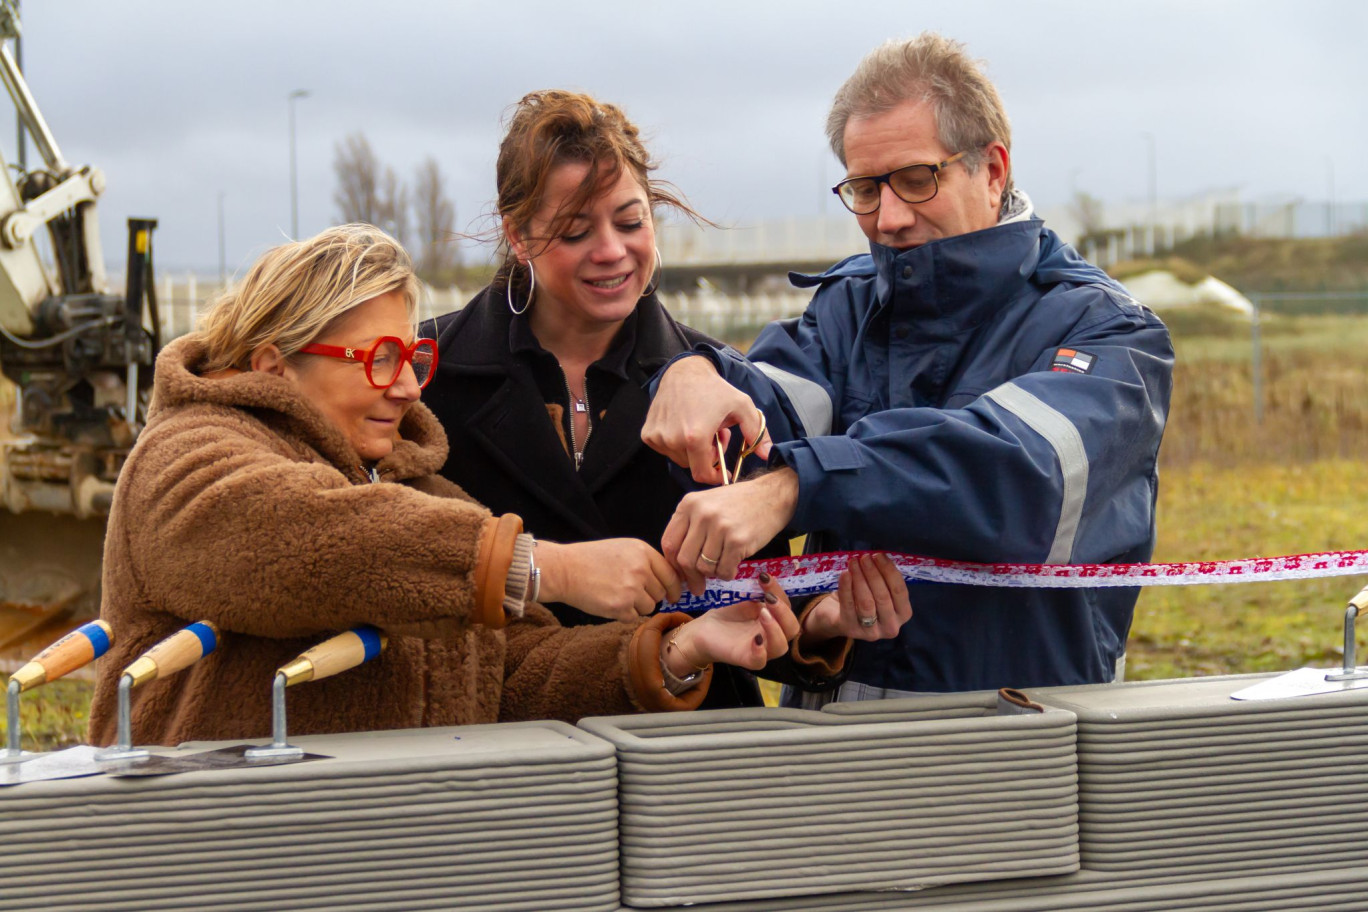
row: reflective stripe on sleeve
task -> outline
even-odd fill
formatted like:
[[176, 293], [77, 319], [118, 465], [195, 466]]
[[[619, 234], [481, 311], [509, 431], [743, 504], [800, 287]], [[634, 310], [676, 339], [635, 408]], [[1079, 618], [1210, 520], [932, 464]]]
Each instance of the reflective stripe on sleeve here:
[[1069, 563], [1086, 496], [1089, 468], [1083, 441], [1076, 427], [1061, 413], [1032, 394], [1012, 383], [1007, 383], [987, 392], [985, 396], [1016, 416], [1051, 445], [1059, 461], [1062, 477], [1062, 493], [1060, 514], [1053, 542], [1044, 563], [1051, 564]]
[[787, 372], [766, 363], [756, 362], [755, 366], [778, 386], [786, 395], [803, 425], [803, 436], [811, 437], [829, 435], [832, 425], [832, 403], [825, 389], [817, 383]]

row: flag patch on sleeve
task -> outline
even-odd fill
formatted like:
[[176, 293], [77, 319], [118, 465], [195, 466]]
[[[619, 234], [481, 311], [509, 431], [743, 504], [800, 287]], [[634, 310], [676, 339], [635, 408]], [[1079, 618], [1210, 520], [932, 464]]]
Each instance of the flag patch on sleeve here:
[[1053, 358], [1050, 371], [1059, 372], [1068, 372], [1084, 374], [1089, 373], [1093, 368], [1096, 362], [1096, 355], [1077, 350], [1065, 348], [1059, 348]]

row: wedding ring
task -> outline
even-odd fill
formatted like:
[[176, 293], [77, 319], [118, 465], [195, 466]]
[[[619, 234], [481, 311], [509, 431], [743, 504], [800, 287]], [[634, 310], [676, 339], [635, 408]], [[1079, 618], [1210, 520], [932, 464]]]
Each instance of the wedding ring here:
[[877, 617], [861, 617], [859, 620], [861, 626], [865, 628], [870, 628], [876, 625], [877, 621]]
[[716, 565], [719, 563], [719, 559], [710, 558], [700, 552], [699, 558], [703, 561], [711, 565]]

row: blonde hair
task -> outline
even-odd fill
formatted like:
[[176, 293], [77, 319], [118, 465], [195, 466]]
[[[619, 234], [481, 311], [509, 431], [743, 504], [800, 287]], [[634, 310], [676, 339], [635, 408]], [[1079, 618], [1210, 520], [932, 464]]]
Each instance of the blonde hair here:
[[[969, 173], [974, 173], [984, 161], [984, 147], [998, 140], [1011, 152], [1011, 126], [997, 89], [988, 78], [981, 63], [968, 56], [964, 44], [928, 31], [908, 40], [890, 40], [869, 53], [835, 95], [825, 129], [833, 153], [845, 165], [844, 132], [849, 119], [881, 114], [909, 100], [931, 103], [939, 140], [951, 153], [968, 152], [962, 161]], [[1001, 195], [1004, 204], [1013, 187], [1010, 170]]]
[[274, 344], [287, 358], [321, 335], [330, 323], [366, 301], [389, 292], [400, 292], [405, 299], [410, 321], [416, 322], [419, 286], [409, 256], [399, 242], [378, 228], [364, 224], [349, 224], [325, 230], [314, 237], [277, 246], [260, 257], [241, 281], [224, 292], [203, 316], [198, 327], [206, 348], [205, 372], [226, 368], [248, 369], [252, 353], [265, 344]]

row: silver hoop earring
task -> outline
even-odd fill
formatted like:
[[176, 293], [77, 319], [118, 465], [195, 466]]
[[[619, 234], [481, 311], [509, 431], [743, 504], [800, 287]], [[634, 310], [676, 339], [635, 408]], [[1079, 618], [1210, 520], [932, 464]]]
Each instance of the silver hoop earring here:
[[529, 275], [529, 289], [526, 302], [521, 310], [516, 308], [513, 298], [513, 271], [510, 269], [506, 290], [507, 301], [510, 311], [515, 315], [523, 315], [532, 304], [535, 291], [536, 283], [535, 272], [530, 259], [525, 265]]
[[658, 246], [655, 249], [656, 259], [655, 270], [650, 284], [642, 293], [642, 297], [648, 296], [654, 293], [659, 287], [661, 279], [663, 275], [663, 263]]

